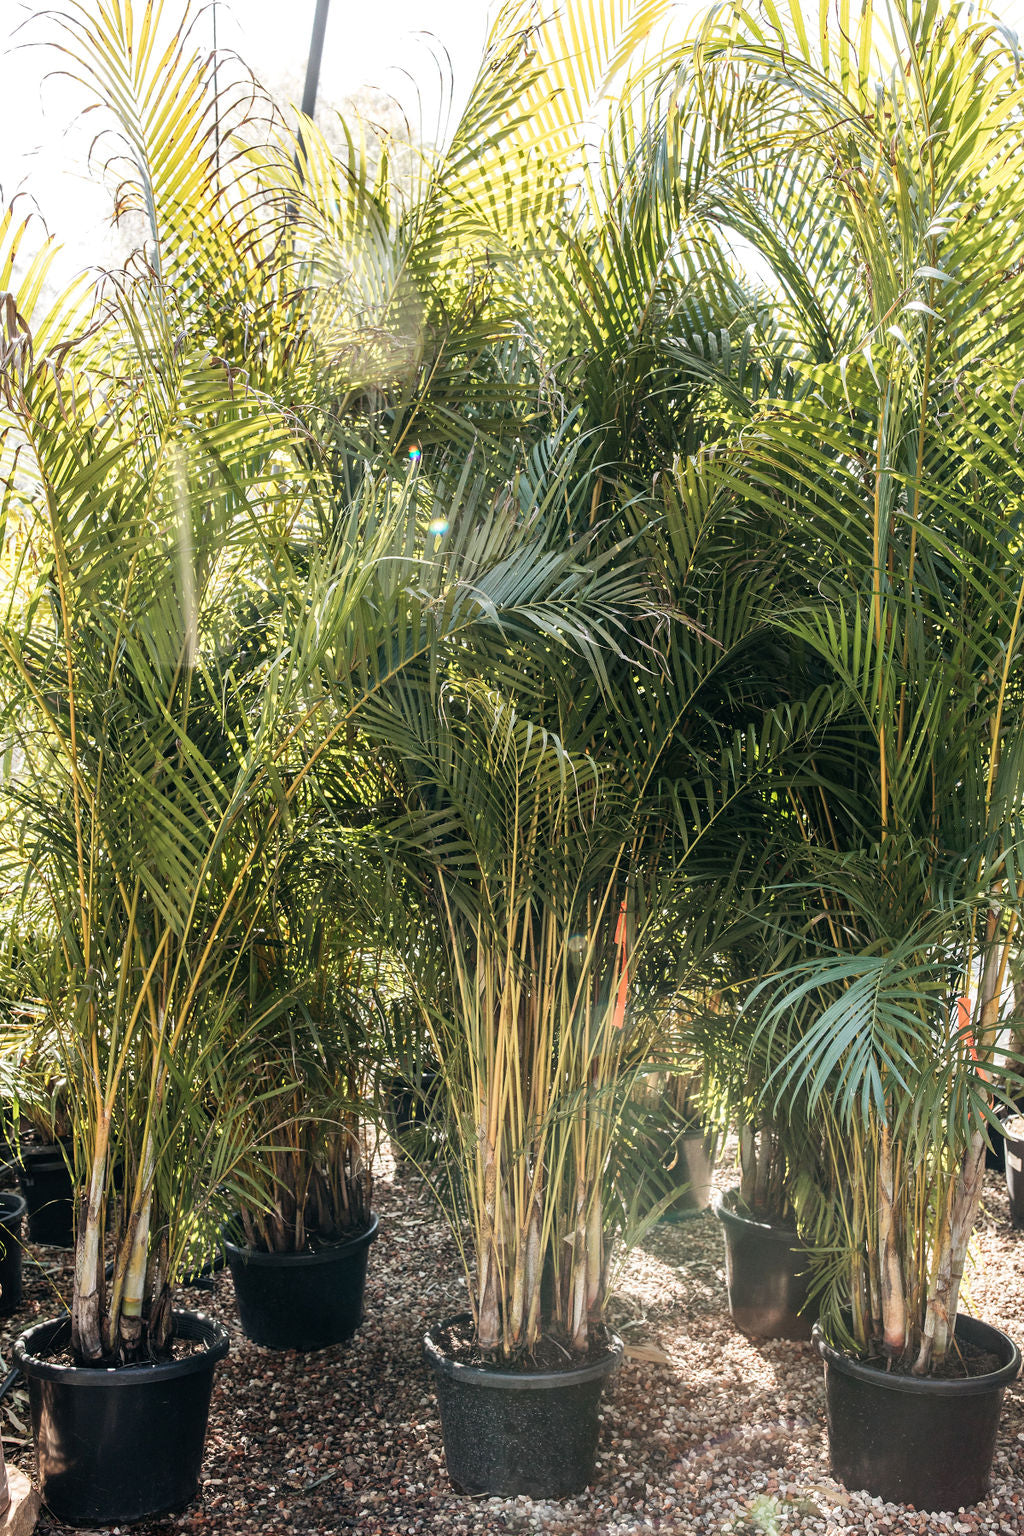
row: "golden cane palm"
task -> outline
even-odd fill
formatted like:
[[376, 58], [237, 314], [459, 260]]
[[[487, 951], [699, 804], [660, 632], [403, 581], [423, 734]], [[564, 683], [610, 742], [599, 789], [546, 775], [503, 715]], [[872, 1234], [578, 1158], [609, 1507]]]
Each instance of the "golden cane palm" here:
[[[1024, 99], [1015, 56], [994, 18], [930, 3], [874, 8], [847, 4], [812, 21], [796, 4], [761, 17], [737, 7], [707, 22], [695, 90], [739, 132], [723, 169], [719, 219], [737, 240], [752, 243], [773, 287], [796, 403], [755, 410], [738, 456], [722, 475], [742, 504], [774, 507], [788, 528], [793, 571], [805, 594], [779, 613], [778, 626], [845, 703], [821, 750], [822, 790], [793, 801], [803, 879], [791, 888], [804, 927], [792, 936], [817, 950], [772, 983], [772, 1027], [789, 1044], [773, 1092], [808, 1094], [830, 1136], [838, 1183], [845, 1186], [833, 1327], [843, 1304], [852, 1309], [856, 1341], [926, 1371], [947, 1354], [969, 1237], [977, 1213], [987, 1124], [999, 1085], [1000, 1003], [1018, 925], [1024, 753], [1020, 710], [1024, 570], [1016, 397], [1024, 339], [1017, 241], [1024, 171]], [[802, 1033], [792, 1026], [794, 1009], [811, 1001], [821, 1015]]]
[[[238, 1084], [238, 1118], [245, 1123], [254, 1161], [253, 1194], [242, 1191], [238, 1213], [247, 1245], [268, 1252], [304, 1252], [312, 1244], [364, 1233], [371, 1225], [375, 1154], [383, 1093], [385, 1001], [394, 990], [398, 970], [383, 946], [377, 910], [386, 910], [388, 898], [362, 845], [362, 828], [375, 819], [388, 792], [375, 757], [364, 753], [356, 764], [334, 753], [296, 803], [291, 829], [276, 838], [260, 855], [271, 870], [272, 888], [259, 935], [248, 951], [245, 996], [231, 1025], [252, 1077]], [[356, 884], [363, 893], [374, 890], [370, 922], [360, 922], [360, 906], [350, 894]], [[270, 802], [255, 806], [250, 825], [256, 832], [272, 811]], [[243, 858], [248, 838], [241, 837], [233, 854]]]
[[[659, 1040], [659, 1018], [682, 986], [695, 987], [750, 916], [755, 861], [744, 848], [761, 820], [761, 796], [779, 761], [819, 720], [819, 705], [780, 710], [763, 614], [773, 589], [773, 562], [751, 562], [728, 496], [707, 499], [700, 468], [680, 465], [656, 502], [632, 503], [619, 520], [654, 594], [680, 593], [680, 601], [635, 616], [628, 639], [616, 628], [597, 668], [568, 655], [561, 666], [524, 646], [513, 669], [478, 647], [441, 676], [437, 710], [424, 710], [411, 683], [381, 695], [394, 720], [380, 731], [404, 791], [405, 815], [382, 835], [397, 868], [413, 873], [409, 902], [423, 892], [419, 927], [395, 937], [431, 1039], [451, 1114], [452, 1186], [445, 1204], [468, 1217], [467, 1267], [478, 1347], [504, 1360], [560, 1349], [579, 1356], [600, 1338], [612, 1253], [630, 1213], [625, 1160], [636, 1155], [629, 1096]], [[577, 479], [575, 500], [591, 504], [593, 472]], [[614, 552], [616, 524], [598, 530]]]
[[[214, 1183], [238, 1155], [225, 1124], [203, 1121], [209, 1093], [225, 1093], [222, 1043], [241, 996], [245, 951], [261, 920], [275, 873], [266, 851], [298, 807], [301, 788], [334, 751], [343, 761], [354, 732], [379, 737], [381, 693], [436, 669], [439, 646], [467, 644], [476, 630], [492, 628], [500, 647], [540, 630], [547, 644], [589, 639], [572, 612], [606, 615], [629, 591], [624, 576], [587, 569], [586, 551], [470, 491], [444, 502], [453, 526], [443, 554], [428, 560], [416, 552], [423, 513], [417, 484], [367, 486], [330, 543], [306, 547], [298, 577], [279, 524], [294, 528], [302, 509], [292, 499], [303, 479], [285, 421], [264, 403], [243, 405], [229, 376], [149, 349], [144, 354], [145, 395], [109, 415], [102, 456], [93, 459], [96, 395], [66, 369], [55, 378], [44, 360], [11, 387], [7, 418], [36, 479], [18, 512], [24, 572], [4, 628], [7, 719], [24, 755], [9, 787], [34, 896], [54, 943], [47, 995], [79, 1090], [80, 1166], [90, 1179], [77, 1256], [76, 1346], [86, 1358], [137, 1350], [144, 1310], [159, 1348], [168, 1320], [158, 1309], [182, 1261], [189, 1190], [181, 1164], [200, 1176], [195, 1147], [206, 1149]], [[117, 1156], [126, 1171], [125, 1218], [111, 1290], [104, 1292], [101, 1235]], [[150, 408], [154, 400], [196, 434], [159, 463], [167, 421]], [[240, 830], [257, 805], [266, 818], [236, 858]]]

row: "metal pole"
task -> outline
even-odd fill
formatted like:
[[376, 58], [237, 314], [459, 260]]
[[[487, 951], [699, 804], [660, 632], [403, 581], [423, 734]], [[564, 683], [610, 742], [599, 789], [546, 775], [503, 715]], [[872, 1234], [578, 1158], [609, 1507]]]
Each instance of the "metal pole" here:
[[[310, 119], [314, 118], [322, 54], [330, 0], [317, 0], [312, 33], [301, 109], [303, 114]], [[301, 127], [298, 134], [298, 149], [295, 158], [295, 165], [301, 185], [304, 178], [303, 166], [306, 151]]]
[[330, 0], [317, 0], [316, 10], [313, 25], [302, 104], [302, 113], [310, 118], [314, 118], [322, 57]]
[[219, 113], [218, 48], [217, 16], [218, 0], [212, 0], [211, 12], [212, 16], [213, 87], [215, 123], [214, 127], [216, 168], [219, 176], [220, 168], [220, 157], [221, 139]]

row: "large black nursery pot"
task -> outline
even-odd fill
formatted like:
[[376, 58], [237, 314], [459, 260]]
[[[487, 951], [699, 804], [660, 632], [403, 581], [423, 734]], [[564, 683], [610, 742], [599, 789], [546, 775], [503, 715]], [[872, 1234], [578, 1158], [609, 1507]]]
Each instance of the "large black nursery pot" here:
[[7, 1133], [0, 1131], [0, 1189], [7, 1189], [16, 1187], [18, 1180], [18, 1168], [17, 1164], [18, 1152], [17, 1145], [12, 1141]]
[[813, 1339], [824, 1361], [831, 1466], [834, 1476], [851, 1489], [862, 1489], [889, 1502], [911, 1504], [924, 1511], [950, 1511], [979, 1502], [988, 1492], [1002, 1400], [1006, 1386], [1018, 1377], [1022, 1357], [1015, 1343], [994, 1327], [960, 1314], [956, 1322], [956, 1338], [991, 1353], [1000, 1361], [999, 1367], [984, 1375], [951, 1379], [896, 1375], [842, 1354], [827, 1343], [818, 1324]]
[[696, 1125], [679, 1133], [673, 1140], [668, 1158], [671, 1175], [680, 1192], [667, 1208], [663, 1219], [671, 1221], [682, 1220], [704, 1214], [709, 1208], [719, 1132], [713, 1127]]
[[1005, 1164], [1005, 1174], [1010, 1207], [1011, 1226], [1016, 1229], [1024, 1228], [1024, 1118], [1018, 1115], [1007, 1121], [1004, 1128]]
[[557, 1371], [525, 1372], [460, 1362], [445, 1352], [439, 1340], [450, 1326], [469, 1323], [468, 1315], [448, 1319], [428, 1331], [424, 1339], [424, 1356], [434, 1375], [448, 1474], [457, 1490], [471, 1495], [524, 1496], [549, 1499], [569, 1496], [585, 1489], [593, 1477], [600, 1422], [600, 1403], [605, 1382], [621, 1363], [623, 1344], [613, 1335], [605, 1356]]
[[733, 1322], [740, 1331], [753, 1337], [810, 1340], [817, 1310], [808, 1310], [810, 1277], [808, 1255], [801, 1245], [794, 1226], [780, 1221], [770, 1221], [739, 1211], [736, 1190], [716, 1199], [713, 1208], [723, 1228], [729, 1308]]
[[[415, 1132], [423, 1133], [431, 1126], [439, 1096], [443, 1089], [443, 1079], [440, 1071], [428, 1067], [419, 1072], [415, 1078], [403, 1075], [396, 1075], [390, 1083], [385, 1104], [385, 1117], [388, 1130], [395, 1144], [395, 1151], [400, 1158], [405, 1155], [403, 1141]], [[421, 1155], [428, 1155], [436, 1138], [435, 1132], [429, 1140], [423, 1135], [417, 1152]]]
[[60, 1146], [27, 1142], [21, 1146], [19, 1176], [21, 1189], [27, 1203], [29, 1240], [34, 1243], [65, 1248], [74, 1246], [74, 1191], [71, 1173]]
[[235, 1289], [237, 1307], [243, 1332], [253, 1342], [276, 1350], [315, 1351], [351, 1338], [363, 1320], [364, 1293], [369, 1247], [378, 1235], [378, 1218], [373, 1216], [370, 1227], [362, 1234], [306, 1252], [267, 1252], [226, 1242], [227, 1257]]
[[13, 1128], [12, 1117], [10, 1106], [0, 1100], [0, 1176], [3, 1176], [6, 1167], [15, 1163], [18, 1153], [18, 1144], [16, 1135]]
[[166, 1362], [110, 1368], [81, 1367], [54, 1359], [70, 1342], [70, 1322], [66, 1319], [38, 1324], [15, 1342], [14, 1359], [28, 1382], [39, 1486], [43, 1501], [57, 1519], [72, 1526], [108, 1525], [132, 1522], [182, 1509], [196, 1496], [215, 1368], [228, 1351], [228, 1333], [220, 1324], [194, 1311], [174, 1312], [174, 1339], [191, 1342], [195, 1351]]
[[23, 1221], [26, 1211], [26, 1202], [19, 1193], [0, 1193], [0, 1317], [10, 1315], [19, 1307], [22, 1297], [22, 1237]]

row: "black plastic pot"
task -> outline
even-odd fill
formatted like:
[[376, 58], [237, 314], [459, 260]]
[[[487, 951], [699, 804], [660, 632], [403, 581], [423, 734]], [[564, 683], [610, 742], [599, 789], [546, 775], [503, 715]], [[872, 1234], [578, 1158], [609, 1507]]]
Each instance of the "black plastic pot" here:
[[309, 1253], [270, 1253], [229, 1243], [225, 1244], [242, 1330], [251, 1341], [273, 1349], [309, 1351], [327, 1347], [351, 1337], [362, 1323], [365, 1281], [369, 1247], [379, 1233], [376, 1215], [366, 1233]]
[[220, 1324], [193, 1311], [174, 1312], [175, 1338], [196, 1341], [203, 1347], [177, 1360], [110, 1369], [78, 1367], [51, 1359], [70, 1341], [70, 1322], [65, 1319], [40, 1324], [24, 1333], [14, 1344], [14, 1359], [28, 1382], [39, 1486], [42, 1498], [55, 1517], [72, 1526], [105, 1525], [131, 1522], [181, 1509], [196, 1496], [215, 1367], [228, 1351], [228, 1333]]
[[450, 1319], [426, 1333], [423, 1354], [434, 1374], [448, 1474], [458, 1492], [557, 1499], [582, 1491], [592, 1481], [598, 1437], [600, 1401], [606, 1379], [620, 1366], [623, 1346], [615, 1337], [605, 1358], [551, 1373], [525, 1373], [460, 1363], [444, 1353], [434, 1337], [451, 1324], [467, 1319]]
[[430, 1117], [442, 1085], [440, 1072], [428, 1068], [422, 1071], [416, 1081], [404, 1076], [397, 1076], [392, 1079], [388, 1092], [387, 1109], [387, 1122], [389, 1130], [399, 1139], [413, 1130], [421, 1128]]
[[726, 1263], [726, 1279], [730, 1311], [734, 1324], [745, 1334], [759, 1338], [810, 1339], [817, 1309], [808, 1313], [809, 1261], [793, 1227], [782, 1223], [772, 1223], [742, 1214], [735, 1208], [736, 1196], [734, 1191], [714, 1201], [714, 1209], [723, 1229]]
[[717, 1129], [699, 1126], [682, 1132], [674, 1138], [669, 1156], [672, 1164], [671, 1175], [680, 1192], [666, 1210], [662, 1219], [670, 1221], [683, 1220], [704, 1214], [709, 1208], [718, 1138]]
[[14, 1163], [18, 1154], [18, 1143], [11, 1127], [11, 1116], [7, 1106], [0, 1102], [0, 1166]]
[[59, 1146], [24, 1143], [21, 1148], [20, 1185], [28, 1207], [28, 1236], [33, 1243], [67, 1248], [74, 1246], [74, 1226], [75, 1204], [72, 1177]]
[[1016, 1229], [1024, 1228], [1024, 1121], [1019, 1116], [1007, 1121], [1004, 1133], [1005, 1157], [1005, 1173], [1010, 1209], [1011, 1226]]
[[19, 1183], [18, 1174], [19, 1144], [13, 1130], [9, 1105], [0, 1100], [0, 1190], [17, 1189]]
[[988, 1490], [1004, 1388], [1017, 1377], [1021, 1364], [1020, 1350], [1004, 1333], [977, 1320], [958, 1315], [955, 1336], [994, 1354], [1003, 1364], [990, 1374], [949, 1380], [889, 1374], [838, 1352], [828, 1344], [816, 1324], [813, 1339], [824, 1361], [831, 1466], [833, 1474], [850, 1489], [866, 1491], [889, 1502], [907, 1503], [926, 1511], [951, 1511], [981, 1501]]
[[22, 1238], [23, 1218], [26, 1212], [26, 1203], [23, 1197], [16, 1193], [0, 1193], [0, 1316], [9, 1316], [19, 1307], [22, 1296]]
[[7, 1189], [16, 1187], [18, 1180], [17, 1158], [18, 1152], [17, 1146], [6, 1133], [0, 1131], [0, 1189]]
[[991, 1145], [986, 1145], [985, 1158], [985, 1170], [1004, 1173], [1006, 1168], [1006, 1145], [1004, 1133], [1001, 1127], [997, 1130], [993, 1127], [989, 1127], [991, 1138]]
[[400, 1167], [408, 1157], [415, 1166], [435, 1160], [441, 1151], [442, 1131], [436, 1107], [443, 1087], [443, 1077], [439, 1070], [424, 1068], [415, 1079], [403, 1075], [395, 1076], [389, 1084], [385, 1101], [385, 1121], [391, 1140], [396, 1162]]

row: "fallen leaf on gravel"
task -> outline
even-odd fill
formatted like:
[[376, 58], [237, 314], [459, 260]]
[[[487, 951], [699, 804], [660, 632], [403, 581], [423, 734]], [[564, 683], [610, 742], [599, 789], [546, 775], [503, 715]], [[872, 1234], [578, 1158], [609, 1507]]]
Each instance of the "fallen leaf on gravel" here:
[[816, 1485], [810, 1485], [805, 1489], [806, 1493], [819, 1496], [828, 1503], [848, 1507], [851, 1503], [851, 1496], [840, 1489]]
[[649, 1363], [662, 1364], [670, 1364], [670, 1356], [660, 1347], [653, 1344], [625, 1344], [624, 1352], [626, 1359]]
[[[800, 1515], [812, 1515], [820, 1518], [823, 1512], [811, 1499], [803, 1498], [788, 1498], [783, 1501], [787, 1508]], [[840, 1500], [835, 1500], [833, 1495], [829, 1494], [828, 1498], [840, 1503]], [[848, 1499], [842, 1502], [849, 1503]]]

